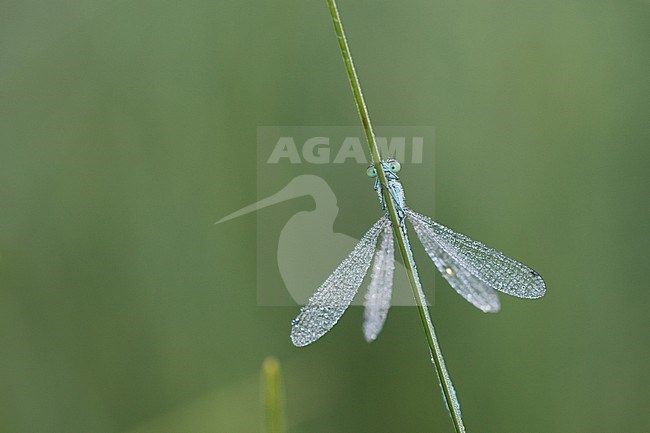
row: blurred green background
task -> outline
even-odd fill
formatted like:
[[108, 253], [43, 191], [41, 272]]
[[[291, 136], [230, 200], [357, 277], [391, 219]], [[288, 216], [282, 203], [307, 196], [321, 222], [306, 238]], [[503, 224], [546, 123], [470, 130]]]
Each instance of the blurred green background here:
[[[274, 353], [284, 365], [290, 432], [451, 432], [452, 427], [430, 364], [417, 312], [409, 307], [394, 308], [379, 340], [367, 346], [360, 331], [362, 311], [353, 307], [331, 334], [312, 346], [297, 350], [287, 336], [298, 307], [257, 307], [255, 271], [256, 214], [216, 227], [215, 220], [256, 200], [256, 126], [261, 125], [359, 125], [324, 0], [275, 2], [211, 1], [7, 0], [0, 2], [0, 430], [4, 432], [252, 432], [260, 430], [259, 369], [264, 356]], [[470, 432], [649, 432], [649, 376], [648, 197], [650, 149], [650, 4], [646, 1], [348, 1], [340, 0], [341, 12], [375, 124], [436, 126], [436, 219], [531, 265], [545, 277], [549, 294], [535, 303], [502, 296], [503, 311], [489, 317], [470, 306], [440, 280], [432, 312]], [[336, 230], [359, 237], [377, 216], [377, 209], [342, 208]], [[404, 182], [410, 197], [423, 194], [414, 175]], [[433, 266], [422, 263], [423, 274], [433, 275]]]

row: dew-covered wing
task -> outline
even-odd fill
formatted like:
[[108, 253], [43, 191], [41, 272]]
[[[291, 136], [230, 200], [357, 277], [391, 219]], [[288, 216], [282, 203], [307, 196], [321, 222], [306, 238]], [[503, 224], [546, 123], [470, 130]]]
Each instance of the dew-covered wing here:
[[546, 290], [544, 281], [538, 273], [517, 261], [507, 257], [501, 253], [435, 222], [430, 218], [412, 211], [408, 209], [407, 214], [411, 222], [416, 226], [428, 228], [430, 237], [450, 259], [472, 276], [491, 288], [513, 296], [533, 299], [543, 296]]
[[393, 234], [391, 225], [387, 225], [383, 230], [380, 245], [374, 257], [371, 274], [371, 278], [364, 302], [365, 307], [363, 329], [365, 339], [369, 342], [374, 341], [382, 329], [388, 313], [390, 306], [395, 265], [394, 258], [394, 245]]
[[326, 333], [334, 326], [350, 304], [363, 280], [368, 270], [374, 253], [379, 235], [385, 227], [390, 224], [387, 216], [384, 216], [366, 233], [350, 254], [335, 270], [318, 289], [301, 311], [297, 318], [292, 322], [291, 339], [295, 346], [305, 346], [315, 341]]
[[500, 303], [496, 291], [474, 276], [457, 261], [444, 251], [437, 241], [435, 233], [431, 227], [416, 217], [408, 218], [413, 225], [416, 233], [428, 254], [441, 274], [458, 293], [469, 302], [484, 312], [498, 312], [500, 309]]

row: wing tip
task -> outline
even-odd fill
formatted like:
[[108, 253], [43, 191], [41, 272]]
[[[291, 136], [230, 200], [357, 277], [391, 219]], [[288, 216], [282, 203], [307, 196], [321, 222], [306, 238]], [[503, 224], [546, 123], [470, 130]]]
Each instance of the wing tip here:
[[364, 337], [367, 343], [371, 343], [375, 341], [377, 337], [377, 335], [375, 334], [368, 334], [364, 333]]
[[303, 333], [298, 330], [294, 327], [291, 332], [290, 338], [294, 346], [299, 347], [303, 347], [308, 345], [312, 343], [316, 339], [311, 339]]
[[381, 332], [381, 328], [376, 330], [376, 326], [373, 326], [369, 324], [370, 323], [364, 321], [363, 331], [364, 339], [365, 339], [367, 343], [371, 343], [377, 339], [380, 332]]
[[539, 285], [535, 287], [531, 294], [530, 299], [537, 299], [543, 297], [546, 293], [546, 287], [545, 283], [539, 274], [537, 274]]
[[[513, 296], [524, 299], [529, 299], [533, 300], [538, 299], [544, 297], [546, 293], [546, 289], [544, 288], [540, 288], [542, 289], [539, 289], [528, 291], [522, 294], [510, 294]], [[505, 294], [509, 294], [511, 293], [507, 293]]]
[[531, 293], [530, 299], [538, 299], [544, 297], [546, 293], [546, 290], [544, 289], [541, 290], [536, 292], [535, 291], [532, 295]]

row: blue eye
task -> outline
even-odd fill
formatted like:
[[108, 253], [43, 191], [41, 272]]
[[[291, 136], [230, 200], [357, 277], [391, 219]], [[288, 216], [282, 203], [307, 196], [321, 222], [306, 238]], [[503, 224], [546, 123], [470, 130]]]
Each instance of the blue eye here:
[[392, 160], [390, 161], [389, 162], [389, 167], [393, 173], [396, 173], [400, 171], [401, 167], [400, 163], [396, 160]]
[[375, 177], [377, 176], [377, 172], [375, 167], [373, 166], [369, 166], [367, 170], [367, 175], [370, 177]]

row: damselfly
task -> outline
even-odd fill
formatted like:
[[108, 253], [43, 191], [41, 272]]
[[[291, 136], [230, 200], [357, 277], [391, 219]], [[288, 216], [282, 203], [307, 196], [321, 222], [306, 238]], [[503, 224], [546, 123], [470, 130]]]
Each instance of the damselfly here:
[[[408, 259], [415, 273], [417, 286], [421, 289], [407, 233], [406, 220], [410, 222], [429, 256], [448, 283], [465, 299], [484, 312], [498, 312], [500, 307], [497, 291], [522, 298], [539, 298], [545, 294], [545, 283], [537, 272], [497, 251], [437, 223], [430, 218], [413, 211], [406, 206], [404, 191], [397, 175], [401, 166], [397, 160], [387, 160], [379, 163], [387, 180], [386, 190], [396, 209], [399, 228], [406, 242]], [[371, 277], [364, 303], [364, 336], [368, 342], [376, 339], [384, 324], [390, 305], [394, 268], [394, 250], [393, 231], [391, 221], [386, 212], [363, 237], [350, 254], [335, 270], [317, 290], [292, 323], [291, 340], [297, 346], [305, 346], [319, 339], [335, 325], [352, 301], [372, 264]], [[375, 179], [374, 188], [378, 195], [383, 211], [387, 209], [382, 187], [374, 165], [367, 169], [368, 176]], [[381, 241], [377, 249], [377, 243], [381, 235]]]

